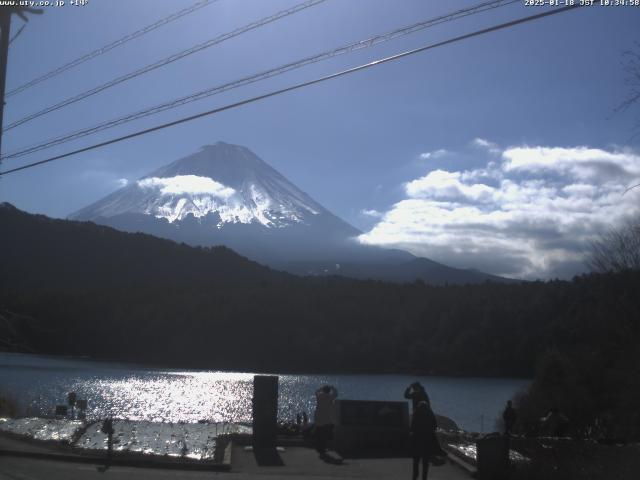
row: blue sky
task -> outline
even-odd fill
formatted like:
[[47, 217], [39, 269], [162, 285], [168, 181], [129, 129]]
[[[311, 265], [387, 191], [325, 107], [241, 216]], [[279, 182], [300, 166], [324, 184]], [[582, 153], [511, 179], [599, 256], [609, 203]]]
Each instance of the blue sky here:
[[[621, 195], [625, 188], [640, 181], [640, 146], [631, 139], [639, 109], [613, 115], [614, 108], [625, 98], [625, 74], [621, 65], [622, 53], [639, 41], [640, 7], [595, 7], [580, 9], [427, 52], [147, 136], [4, 177], [0, 182], [0, 199], [28, 211], [63, 217], [159, 167], [219, 140], [247, 146], [334, 213], [363, 230], [363, 242], [404, 248], [454, 266], [479, 268], [494, 273], [531, 278], [567, 277], [584, 269], [583, 255], [590, 239], [608, 227], [618, 225], [637, 212], [639, 191]], [[3, 153], [231, 80], [479, 2], [414, 0], [331, 0], [218, 45], [4, 133]], [[278, 0], [221, 0], [27, 91], [7, 99], [5, 125], [35, 111], [162, 58], [301, 2]], [[34, 17], [11, 46], [7, 84], [9, 89], [195, 2], [191, 0], [90, 0], [85, 7], [47, 7], [43, 16]], [[424, 30], [391, 42], [320, 63], [17, 160], [6, 160], [4, 169], [268, 91], [501, 22], [542, 11], [542, 7], [526, 7], [522, 2]], [[14, 33], [23, 22], [14, 17]]]

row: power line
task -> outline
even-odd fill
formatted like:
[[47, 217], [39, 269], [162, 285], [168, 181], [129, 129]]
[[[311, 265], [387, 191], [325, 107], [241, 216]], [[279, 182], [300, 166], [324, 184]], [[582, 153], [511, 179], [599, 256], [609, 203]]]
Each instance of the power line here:
[[307, 0], [307, 1], [239, 28], [177, 53], [129, 73], [111, 80], [103, 84], [64, 100], [58, 103], [22, 118], [8, 125], [4, 130], [5, 132], [34, 119], [62, 108], [94, 95], [114, 86], [164, 66], [186, 57], [200, 51], [245, 33], [301, 11], [326, 1], [327, 0]]
[[144, 135], [167, 128], [252, 103], [329, 80], [340, 77], [412, 55], [496, 31], [561, 13], [581, 7], [580, 3], [568, 6], [562, 7], [511, 21], [459, 36], [380, 59], [355, 67], [308, 81], [220, 107], [149, 128], [59, 155], [1, 172], [0, 176], [31, 168], [105, 146]]
[[[25, 28], [27, 24], [25, 22], [14, 35], [13, 35], [9, 41], [9, 45], [15, 41], [23, 31]], [[5, 95], [6, 98], [9, 95]]]
[[17, 158], [37, 152], [145, 117], [171, 109], [221, 93], [253, 83], [280, 75], [305, 66], [351, 52], [370, 47], [443, 23], [511, 4], [521, 0], [492, 0], [444, 15], [419, 22], [406, 26], [331, 50], [317, 54], [255, 74], [213, 87], [114, 119], [33, 145], [6, 154], [3, 159]]
[[128, 42], [200, 9], [220, 0], [201, 0], [190, 6], [161, 19], [154, 23], [125, 36], [113, 42], [92, 51], [45, 74], [33, 79], [6, 93], [7, 98], [22, 92], [36, 85], [54, 77], [85, 62], [103, 54]]

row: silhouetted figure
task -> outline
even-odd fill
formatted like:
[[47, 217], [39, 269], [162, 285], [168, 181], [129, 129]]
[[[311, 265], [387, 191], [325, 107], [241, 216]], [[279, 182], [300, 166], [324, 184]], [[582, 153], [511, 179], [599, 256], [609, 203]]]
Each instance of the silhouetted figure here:
[[113, 420], [110, 418], [106, 418], [103, 422], [101, 430], [104, 433], [108, 435], [107, 442], [107, 466], [111, 462], [113, 450], [113, 432], [114, 434]]
[[69, 406], [71, 409], [71, 418], [75, 420], [75, 408], [77, 400], [77, 394], [74, 392], [69, 392], [67, 396], [67, 402]]
[[544, 434], [556, 437], [564, 436], [570, 420], [556, 408], [551, 408], [546, 416], [542, 418], [542, 430]]
[[406, 389], [404, 393], [404, 398], [412, 400], [412, 409], [415, 413], [418, 404], [422, 401], [424, 401], [428, 404], [430, 404], [430, 400], [428, 395], [424, 387], [418, 382], [414, 382], [413, 384], [409, 385]]
[[420, 463], [422, 460], [422, 479], [426, 480], [429, 467], [429, 459], [440, 452], [440, 448], [435, 433], [437, 426], [435, 416], [429, 405], [426, 401], [420, 401], [416, 406], [411, 423], [411, 446], [413, 462], [413, 480], [418, 479]]
[[507, 403], [502, 416], [504, 423], [505, 435], [509, 435], [512, 434], [517, 418], [517, 411], [513, 408], [511, 399]]
[[321, 454], [326, 452], [328, 443], [333, 437], [333, 418], [334, 402], [338, 395], [337, 389], [333, 386], [325, 385], [316, 391], [316, 400], [317, 402], [315, 414], [315, 428], [316, 448]]
[[296, 413], [296, 430], [298, 433], [302, 433], [302, 414], [300, 413]]
[[182, 441], [183, 444], [181, 448], [181, 456], [184, 457], [186, 456], [188, 452], [188, 448], [187, 444], [185, 440]]
[[85, 399], [78, 399], [76, 403], [77, 413], [77, 419], [82, 420], [86, 420], [86, 412], [88, 404], [87, 400]]

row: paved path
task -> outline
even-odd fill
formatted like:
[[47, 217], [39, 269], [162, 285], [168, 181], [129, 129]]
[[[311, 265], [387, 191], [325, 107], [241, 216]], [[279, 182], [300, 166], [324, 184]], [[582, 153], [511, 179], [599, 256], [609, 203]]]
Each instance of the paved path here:
[[[252, 452], [247, 452], [241, 447], [234, 447], [232, 454], [232, 471], [228, 474], [230, 479], [236, 473], [241, 476], [233, 478], [272, 478], [301, 479], [305, 478], [324, 479], [349, 478], [360, 479], [411, 479], [412, 469], [411, 460], [407, 458], [377, 459], [346, 459], [342, 465], [334, 465], [322, 461], [315, 450], [301, 447], [288, 448], [280, 454], [284, 465], [280, 467], [270, 467], [258, 466]], [[441, 467], [430, 467], [429, 480], [467, 480], [472, 478], [459, 467], [447, 463]]]
[[[339, 478], [352, 479], [411, 479], [411, 460], [403, 458], [385, 459], [346, 459], [343, 465], [336, 465], [324, 462], [313, 449], [302, 447], [289, 447], [279, 454], [283, 466], [259, 466], [253, 452], [247, 451], [242, 446], [235, 446], [232, 451], [231, 472], [191, 471], [157, 468], [111, 467], [104, 472], [101, 465], [86, 464], [53, 460], [40, 460], [7, 456], [0, 456], [0, 480], [43, 480], [128, 479], [137, 480], [175, 478], [190, 480], [218, 478], [231, 480], [266, 479], [272, 480], [280, 478], [291, 480], [303, 479], [328, 480]], [[438, 467], [431, 466], [428, 479], [433, 480], [467, 480], [471, 477], [457, 466], [446, 464]], [[39, 451], [47, 450], [33, 447]]]
[[[283, 452], [281, 456], [286, 465], [279, 467], [261, 467], [256, 464], [253, 454], [237, 449], [232, 452], [236, 455], [231, 472], [202, 472], [171, 470], [150, 468], [112, 467], [103, 472], [101, 466], [57, 461], [4, 457], [0, 458], [0, 480], [60, 480], [121, 479], [144, 480], [177, 478], [191, 480], [218, 478], [231, 480], [268, 479], [272, 480], [280, 478], [294, 480], [312, 478], [316, 480], [333, 480], [337, 478], [354, 479], [411, 479], [410, 459], [383, 459], [349, 460], [343, 465], [329, 465], [320, 460], [313, 450], [296, 447]], [[433, 480], [461, 480], [471, 478], [458, 468], [450, 464], [438, 467], [431, 467], [428, 479]]]

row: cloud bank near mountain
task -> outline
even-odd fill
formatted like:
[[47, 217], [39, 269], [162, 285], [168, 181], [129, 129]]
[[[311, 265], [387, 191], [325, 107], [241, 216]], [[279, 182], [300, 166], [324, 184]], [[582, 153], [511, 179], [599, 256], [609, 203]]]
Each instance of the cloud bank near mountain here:
[[486, 161], [480, 167], [467, 170], [448, 170], [445, 164], [403, 185], [405, 198], [393, 205], [370, 231], [358, 237], [362, 243], [404, 248], [415, 254], [455, 266], [475, 268], [495, 274], [523, 278], [566, 278], [585, 270], [584, 256], [592, 240], [605, 231], [640, 213], [640, 189], [624, 193], [628, 187], [640, 182], [640, 154], [630, 149], [601, 149], [584, 146], [568, 147], [522, 146], [503, 148], [488, 140], [476, 138], [469, 146]]
[[217, 182], [210, 178], [194, 175], [179, 175], [169, 178], [150, 177], [137, 181], [138, 186], [142, 188], [158, 188], [162, 195], [174, 195], [189, 194], [193, 195], [206, 194], [225, 199], [229, 198], [236, 193], [234, 189]]

